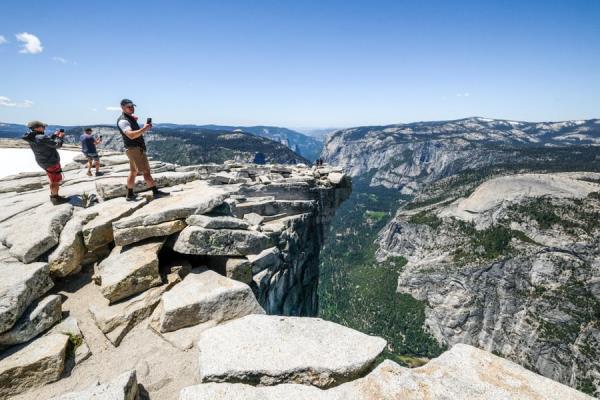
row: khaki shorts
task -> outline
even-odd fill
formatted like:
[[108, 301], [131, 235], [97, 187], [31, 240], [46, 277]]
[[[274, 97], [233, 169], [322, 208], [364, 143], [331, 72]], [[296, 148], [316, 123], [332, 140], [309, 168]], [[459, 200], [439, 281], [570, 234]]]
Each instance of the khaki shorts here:
[[140, 173], [150, 172], [150, 168], [148, 159], [145, 152], [142, 148], [138, 147], [131, 147], [126, 149], [126, 154], [130, 163], [130, 171], [136, 171]]

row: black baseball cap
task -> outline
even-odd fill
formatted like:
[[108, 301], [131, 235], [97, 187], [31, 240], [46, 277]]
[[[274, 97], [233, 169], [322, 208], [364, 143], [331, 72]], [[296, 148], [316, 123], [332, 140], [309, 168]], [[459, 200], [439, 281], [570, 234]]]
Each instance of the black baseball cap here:
[[125, 106], [129, 105], [136, 106], [133, 102], [132, 100], [125, 98], [121, 100], [120, 104], [121, 106]]
[[85, 132], [91, 132], [92, 130], [92, 128], [88, 127], [89, 128], [85, 128]]

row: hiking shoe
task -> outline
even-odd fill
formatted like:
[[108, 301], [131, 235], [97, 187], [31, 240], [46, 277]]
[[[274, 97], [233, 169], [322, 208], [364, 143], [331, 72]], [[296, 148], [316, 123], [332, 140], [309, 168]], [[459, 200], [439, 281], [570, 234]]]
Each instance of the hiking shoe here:
[[88, 171], [87, 174], [87, 176], [92, 176], [92, 172], [90, 171]]
[[65, 204], [69, 202], [69, 198], [57, 195], [55, 196], [53, 196], [51, 194], [50, 199], [51, 203], [56, 206], [57, 205]]
[[159, 190], [155, 190], [154, 192], [153, 190], [153, 198], [158, 198], [170, 196], [170, 193]]
[[105, 175], [104, 174], [103, 172], [99, 171], [98, 170], [95, 174], [96, 177], [101, 176]]
[[137, 195], [135, 193], [131, 195], [128, 194], [126, 197], [126, 201], [137, 201], [138, 199]]

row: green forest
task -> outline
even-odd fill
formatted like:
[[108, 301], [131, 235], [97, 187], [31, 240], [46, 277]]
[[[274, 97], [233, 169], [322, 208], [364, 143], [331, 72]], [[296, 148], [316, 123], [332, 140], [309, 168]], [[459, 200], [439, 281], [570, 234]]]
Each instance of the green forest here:
[[319, 293], [320, 303], [320, 317], [327, 319], [366, 333], [384, 337], [388, 342], [388, 346], [383, 356], [405, 365], [416, 366], [422, 363], [421, 358], [430, 358], [439, 355], [445, 349], [422, 328], [425, 317], [423, 303], [406, 294], [396, 293], [398, 274], [407, 261], [402, 258], [389, 259], [382, 263], [377, 262], [375, 255], [376, 247], [374, 243], [378, 233], [394, 214], [400, 204], [398, 191], [378, 187], [368, 187], [369, 178], [356, 178], [353, 182], [353, 193], [337, 211], [321, 254]]

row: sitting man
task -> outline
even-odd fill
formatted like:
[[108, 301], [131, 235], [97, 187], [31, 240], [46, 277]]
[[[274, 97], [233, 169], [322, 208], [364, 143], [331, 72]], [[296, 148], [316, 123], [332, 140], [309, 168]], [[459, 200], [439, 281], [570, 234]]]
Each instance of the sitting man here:
[[97, 139], [92, 135], [92, 128], [86, 128], [84, 132], [80, 138], [81, 146], [83, 154], [87, 157], [88, 162], [87, 163], [88, 168], [87, 175], [92, 176], [91, 170], [93, 161], [95, 164], [95, 176], [101, 176], [99, 156], [97, 152], [96, 145], [99, 145], [102, 141], [101, 137]]
[[45, 136], [45, 129], [48, 125], [38, 121], [30, 121], [27, 126], [31, 131], [23, 136], [23, 139], [28, 142], [33, 151], [36, 162], [40, 167], [46, 171], [50, 186], [50, 199], [53, 205], [57, 205], [67, 203], [69, 199], [58, 195], [59, 187], [62, 180], [62, 169], [60, 163], [60, 157], [57, 149], [62, 147], [64, 134], [64, 130], [57, 131], [50, 137]]

